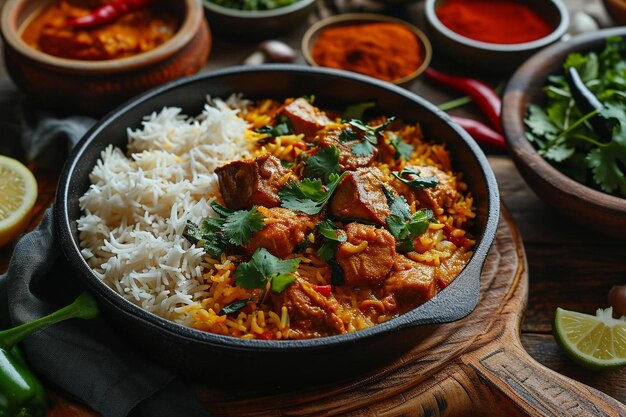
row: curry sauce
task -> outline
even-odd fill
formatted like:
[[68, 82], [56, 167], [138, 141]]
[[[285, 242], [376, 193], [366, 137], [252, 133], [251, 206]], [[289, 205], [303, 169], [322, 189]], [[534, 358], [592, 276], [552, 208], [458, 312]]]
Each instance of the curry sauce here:
[[87, 15], [96, 8], [108, 2], [104, 1], [81, 1], [59, 0], [52, 3], [26, 24], [22, 32], [22, 38], [29, 45], [38, 50], [57, 57], [80, 60], [107, 60], [123, 58], [152, 50], [173, 37], [180, 26], [180, 18], [172, 11], [159, 4], [152, 5], [129, 13], [110, 23], [88, 29], [78, 29], [67, 26], [67, 22], [71, 19]]

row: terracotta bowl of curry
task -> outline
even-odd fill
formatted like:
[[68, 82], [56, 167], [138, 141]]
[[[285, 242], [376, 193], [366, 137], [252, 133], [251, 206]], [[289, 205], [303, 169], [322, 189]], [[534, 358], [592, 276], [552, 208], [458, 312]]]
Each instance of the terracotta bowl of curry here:
[[199, 71], [208, 57], [211, 45], [210, 33], [203, 17], [203, 9], [200, 0], [170, 1], [164, 0], [122, 16], [112, 22], [86, 29], [74, 29], [67, 26], [68, 20], [95, 10], [86, 5], [92, 3], [63, 0], [10, 0], [4, 6], [1, 16], [1, 25], [6, 66], [11, 77], [20, 89], [37, 103], [57, 112], [100, 116], [137, 94], [156, 86]]
[[566, 33], [569, 26], [569, 14], [561, 0], [535, 0], [525, 1], [509, 0], [502, 2], [491, 0], [484, 1], [460, 0], [426, 0], [425, 6], [426, 28], [437, 54], [464, 66], [495, 72], [511, 72], [537, 51], [557, 41]]
[[[500, 206], [498, 189], [494, 175], [485, 156], [469, 135], [451, 121], [446, 115], [424, 99], [396, 85], [345, 71], [290, 65], [265, 65], [252, 67], [237, 67], [199, 74], [153, 90], [119, 107], [91, 129], [74, 149], [65, 166], [59, 185], [55, 208], [55, 218], [60, 245], [77, 276], [94, 293], [112, 323], [158, 362], [181, 373], [206, 379], [209, 374], [216, 380], [238, 384], [257, 384], [261, 381], [271, 381], [282, 386], [288, 377], [288, 386], [330, 381], [360, 372], [394, 358], [400, 352], [415, 347], [429, 335], [430, 326], [458, 320], [472, 312], [478, 302], [481, 271], [496, 233]], [[223, 334], [179, 324], [142, 308], [102, 281], [81, 253], [81, 243], [85, 238], [78, 223], [83, 214], [78, 200], [91, 188], [90, 173], [105, 150], [111, 145], [131, 151], [126, 130], [141, 128], [145, 115], [159, 113], [164, 106], [179, 108], [183, 114], [195, 116], [211, 105], [206, 98], [226, 98], [239, 92], [246, 100], [259, 101], [269, 99], [291, 104], [283, 108], [295, 129], [308, 129], [309, 123], [296, 126], [295, 121], [312, 106], [305, 97], [315, 97], [315, 106], [326, 111], [343, 109], [355, 103], [375, 102], [377, 112], [410, 123], [419, 123], [425, 136], [450, 152], [455, 171], [462, 172], [473, 202], [471, 234], [474, 243], [466, 264], [455, 271], [452, 281], [434, 296], [411, 310], [359, 330], [327, 333], [326, 325], [294, 314], [290, 326], [295, 329], [296, 319], [309, 331], [323, 333], [300, 338], [269, 339], [258, 335]], [[215, 170], [218, 176], [235, 177], [233, 184], [237, 187], [255, 184], [236, 180], [237, 175], [246, 177], [247, 167], [259, 163], [264, 165], [274, 160], [271, 170], [289, 170], [272, 156], [244, 161], [236, 160]], [[322, 300], [318, 307], [311, 306], [312, 299], [324, 296], [316, 289], [317, 296], [309, 292], [298, 304], [312, 315], [329, 314]], [[225, 205], [231, 206], [226, 195], [230, 192], [235, 200], [248, 200], [249, 192], [235, 193], [227, 186], [223, 193]], [[215, 116], [189, 119], [199, 123], [216, 121]], [[255, 378], [241, 378], [242, 374], [252, 370]], [[385, 234], [384, 226], [378, 225], [377, 232]], [[316, 111], [318, 121], [327, 117]], [[267, 250], [282, 250], [287, 244]], [[358, 227], [376, 228], [372, 223]], [[360, 204], [369, 199], [359, 196]], [[193, 151], [204, 148], [200, 143]], [[303, 288], [299, 282], [294, 289]]]

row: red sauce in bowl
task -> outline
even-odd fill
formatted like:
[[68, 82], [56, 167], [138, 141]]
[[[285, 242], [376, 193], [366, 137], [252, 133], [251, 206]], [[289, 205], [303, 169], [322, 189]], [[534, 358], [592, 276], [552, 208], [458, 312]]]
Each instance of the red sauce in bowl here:
[[459, 34], [468, 38], [483, 42], [499, 44], [515, 44], [529, 42], [543, 38], [553, 32], [554, 26], [549, 23], [546, 18], [533, 9], [523, 3], [512, 0], [448, 0], [436, 9], [437, 16], [446, 27]]

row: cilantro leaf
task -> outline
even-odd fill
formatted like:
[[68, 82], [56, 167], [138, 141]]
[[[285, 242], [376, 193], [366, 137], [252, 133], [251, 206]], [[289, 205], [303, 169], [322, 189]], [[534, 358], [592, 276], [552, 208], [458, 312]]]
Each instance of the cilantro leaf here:
[[334, 174], [330, 174], [328, 183], [325, 191], [320, 179], [314, 179], [305, 178], [300, 182], [291, 182], [282, 187], [278, 193], [282, 201], [282, 207], [303, 212], [312, 215], [318, 214], [328, 202], [341, 180], [346, 175], [344, 173], [340, 175]]
[[410, 210], [409, 206], [404, 197], [400, 195], [396, 197], [388, 188], [383, 186], [383, 191], [387, 199], [388, 204], [392, 215], [396, 215], [402, 220], [408, 220], [411, 216]]
[[301, 260], [300, 258], [282, 260], [274, 256], [264, 248], [259, 248], [253, 254], [249, 262], [244, 262], [239, 265], [235, 272], [235, 282], [239, 287], [248, 289], [259, 288], [264, 289], [269, 281], [271, 290], [277, 292], [281, 292], [296, 278], [293, 274], [296, 270]]
[[249, 301], [253, 300], [253, 298], [246, 298], [244, 299], [235, 301], [222, 308], [220, 312], [226, 315], [234, 313], [246, 306]]
[[322, 237], [323, 243], [318, 249], [317, 256], [321, 259], [327, 262], [334, 258], [337, 248], [339, 242], [344, 242], [347, 240], [347, 236], [344, 231], [335, 226], [330, 220], [325, 220], [318, 225], [318, 230]]
[[395, 150], [393, 157], [396, 160], [402, 158], [406, 160], [410, 159], [413, 152], [414, 148], [413, 146], [403, 141], [401, 136], [394, 135], [388, 142]]
[[547, 134], [551, 134], [555, 135], [558, 134], [559, 129], [552, 123], [551, 119], [542, 108], [532, 103], [529, 107], [528, 114], [526, 117], [525, 122], [527, 126], [533, 134], [541, 136]]
[[258, 133], [266, 134], [271, 137], [275, 137], [289, 135], [294, 134], [289, 120], [285, 115], [279, 115], [276, 119], [275, 125], [267, 125], [260, 128], [255, 131]]
[[345, 232], [334, 225], [331, 221], [327, 219], [319, 224], [318, 225], [318, 230], [323, 237], [330, 240], [340, 242], [345, 242], [347, 239]]
[[[397, 172], [392, 172], [393, 176], [405, 184], [418, 189], [425, 188], [430, 188], [435, 187], [439, 184], [439, 180], [435, 177], [420, 177], [420, 172], [412, 168], [407, 167], [398, 174]], [[413, 176], [409, 178], [404, 178], [408, 176]]]
[[253, 233], [263, 229], [264, 225], [264, 216], [258, 212], [256, 205], [251, 210], [247, 211], [244, 210], [236, 211], [226, 217], [223, 226], [223, 232], [228, 238], [230, 243], [237, 245], [241, 245], [247, 243], [250, 239]]
[[218, 257], [225, 251], [229, 244], [238, 245], [242, 245], [248, 242], [254, 232], [261, 230], [264, 226], [263, 217], [257, 210], [256, 206], [248, 211], [243, 210], [237, 211], [231, 210], [224, 207], [215, 202], [211, 202], [211, 207], [220, 217], [215, 218], [211, 217], [204, 220], [200, 226], [188, 221], [185, 229], [183, 235], [191, 244], [200, 244], [208, 254], [214, 257]]
[[327, 182], [329, 178], [330, 174], [337, 174], [341, 172], [341, 169], [339, 165], [339, 150], [334, 146], [324, 148], [309, 158], [305, 161], [305, 167], [304, 172], [305, 176], [313, 178], [321, 178]]
[[395, 238], [400, 252], [409, 252], [414, 250], [413, 240], [424, 233], [427, 230], [430, 223], [436, 223], [432, 211], [424, 209], [418, 211], [407, 219], [403, 219], [396, 215], [389, 216], [386, 220], [388, 229]]
[[[365, 156], [373, 153], [378, 142], [378, 138], [381, 134], [382, 130], [395, 120], [395, 117], [390, 117], [383, 123], [377, 126], [371, 126], [357, 119], [352, 119], [348, 121], [349, 125], [363, 132], [363, 140], [351, 146], [351, 152], [358, 156]], [[359, 137], [352, 129], [348, 128], [343, 131], [339, 138], [341, 140], [345, 142], [350, 139], [357, 140]]]
[[342, 131], [339, 136], [339, 140], [342, 142], [350, 142], [359, 140], [359, 135], [354, 130], [349, 127], [348, 127], [343, 130]]

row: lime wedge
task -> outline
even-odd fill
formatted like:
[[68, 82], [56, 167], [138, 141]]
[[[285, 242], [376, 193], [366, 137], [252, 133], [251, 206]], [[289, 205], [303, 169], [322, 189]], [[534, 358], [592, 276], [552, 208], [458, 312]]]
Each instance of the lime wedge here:
[[554, 328], [556, 340], [570, 358], [586, 367], [597, 370], [606, 370], [626, 365], [626, 318], [614, 319], [612, 315], [612, 308], [598, 309], [595, 316], [557, 308], [555, 317]]

